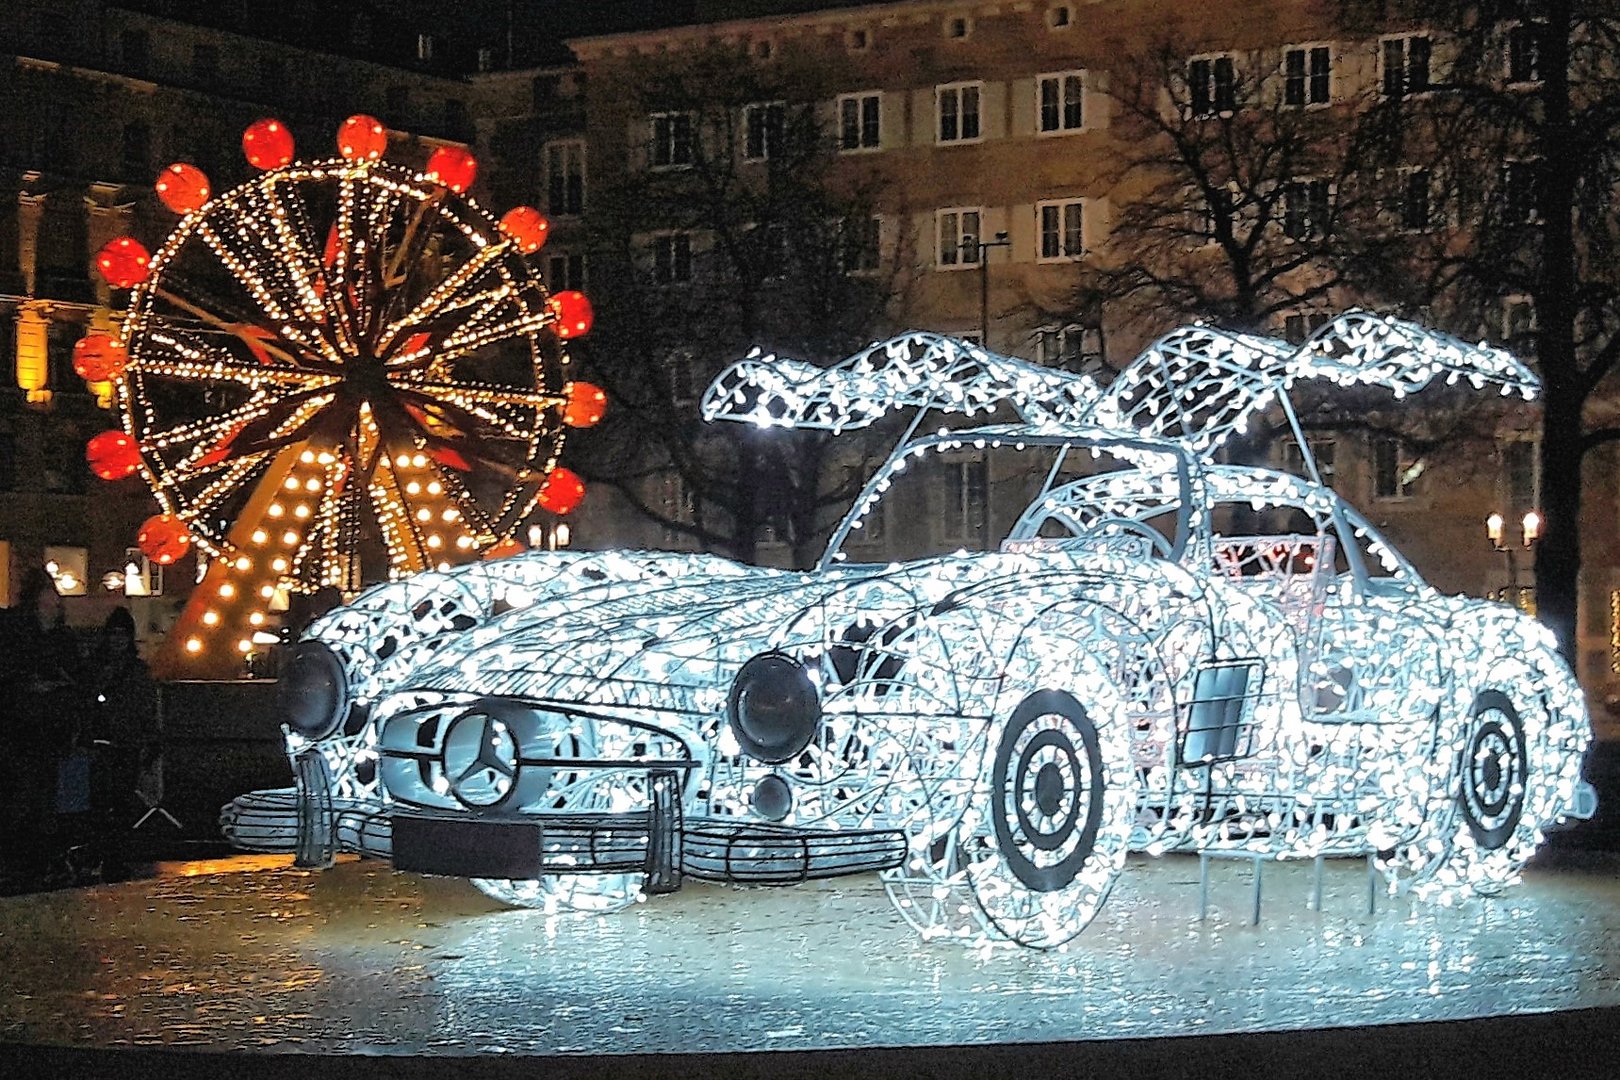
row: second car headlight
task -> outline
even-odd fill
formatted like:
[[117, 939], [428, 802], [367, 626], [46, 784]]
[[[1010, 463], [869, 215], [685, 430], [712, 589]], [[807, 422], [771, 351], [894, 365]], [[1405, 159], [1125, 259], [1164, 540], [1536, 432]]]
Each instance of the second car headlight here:
[[317, 639], [307, 639], [294, 646], [288, 666], [278, 685], [278, 711], [291, 729], [310, 740], [320, 740], [338, 730], [346, 718], [350, 702], [346, 676], [343, 663], [330, 647]]
[[744, 663], [734, 680], [728, 699], [728, 718], [730, 726], [744, 753], [762, 762], [774, 764], [786, 762], [801, 753], [815, 737], [821, 714], [818, 694], [805, 668], [790, 656], [773, 652], [757, 656]]

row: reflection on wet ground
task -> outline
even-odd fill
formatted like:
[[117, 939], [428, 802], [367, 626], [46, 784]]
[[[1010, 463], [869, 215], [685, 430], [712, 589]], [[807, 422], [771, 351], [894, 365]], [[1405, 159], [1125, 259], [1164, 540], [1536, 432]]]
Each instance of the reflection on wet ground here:
[[1198, 921], [1198, 861], [1182, 857], [1135, 860], [1096, 922], [1064, 952], [979, 951], [919, 942], [888, 905], [875, 878], [855, 878], [772, 891], [699, 885], [608, 917], [560, 917], [498, 909], [462, 882], [392, 873], [384, 864], [349, 862], [319, 874], [268, 863], [174, 868], [161, 879], [0, 900], [0, 963], [9, 993], [0, 997], [0, 1041], [104, 1046], [133, 1045], [409, 1054], [715, 1051], [1078, 1039], [1373, 1024], [1620, 1005], [1620, 855], [1572, 852], [1527, 873], [1525, 884], [1499, 899], [1442, 907], [1387, 900], [1368, 917], [1363, 863], [1329, 864], [1322, 914], [1309, 910], [1310, 866], [1268, 866], [1261, 922], [1251, 927], [1248, 864], [1212, 864], [1209, 921]]

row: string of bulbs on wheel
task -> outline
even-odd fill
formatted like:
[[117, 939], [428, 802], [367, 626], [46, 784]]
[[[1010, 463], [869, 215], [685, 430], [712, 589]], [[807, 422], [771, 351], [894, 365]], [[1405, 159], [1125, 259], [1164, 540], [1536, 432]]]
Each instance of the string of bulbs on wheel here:
[[93, 473], [110, 482], [139, 475], [161, 506], [139, 529], [137, 544], [153, 562], [171, 564], [196, 546], [210, 562], [156, 663], [166, 674], [234, 673], [288, 593], [340, 589], [523, 550], [517, 535], [536, 511], [565, 516], [582, 501], [585, 484], [559, 461], [567, 430], [597, 424], [607, 404], [601, 388], [569, 378], [568, 342], [589, 331], [594, 313], [579, 291], [549, 293], [528, 259], [545, 244], [550, 223], [534, 207], [516, 207], [497, 219], [466, 194], [477, 173], [477, 160], [462, 147], [440, 147], [420, 173], [383, 161], [389, 134], [378, 120], [357, 114], [338, 127], [336, 159], [295, 162], [293, 136], [279, 120], [263, 119], [246, 128], [241, 147], [258, 175], [221, 195], [195, 165], [175, 162], [158, 174], [155, 193], [180, 219], [154, 254], [132, 236], [117, 237], [98, 251], [94, 263], [111, 288], [130, 290], [126, 315], [116, 334], [89, 334], [75, 347], [74, 368], [88, 383], [113, 385], [121, 426], [92, 437], [85, 452]]

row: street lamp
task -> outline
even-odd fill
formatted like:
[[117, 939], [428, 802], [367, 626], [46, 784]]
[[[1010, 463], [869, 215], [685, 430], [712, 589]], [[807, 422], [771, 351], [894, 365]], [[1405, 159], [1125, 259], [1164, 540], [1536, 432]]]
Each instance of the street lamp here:
[[[1504, 555], [1508, 574], [1507, 598], [1517, 607], [1528, 610], [1520, 587], [1516, 545], [1505, 542], [1504, 533], [1505, 520], [1502, 514], [1493, 512], [1486, 519], [1488, 537], [1494, 549]], [[1538, 512], [1531, 510], [1526, 513], [1521, 520], [1522, 547], [1528, 550], [1539, 540], [1543, 521]]]
[[980, 281], [980, 344], [988, 349], [988, 269], [987, 250], [994, 247], [1010, 247], [1010, 242], [1007, 231], [995, 233], [995, 240], [986, 242], [977, 237], [964, 238], [962, 245], [964, 249], [974, 248], [977, 258]]

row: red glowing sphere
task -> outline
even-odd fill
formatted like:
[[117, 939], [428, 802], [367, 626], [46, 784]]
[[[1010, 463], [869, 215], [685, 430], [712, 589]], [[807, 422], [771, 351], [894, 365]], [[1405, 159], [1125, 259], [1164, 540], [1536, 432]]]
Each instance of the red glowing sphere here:
[[440, 183], [457, 193], [465, 192], [473, 183], [477, 170], [477, 159], [463, 147], [440, 147], [430, 156], [425, 174], [426, 179]]
[[545, 243], [549, 229], [549, 220], [533, 207], [519, 206], [507, 212], [500, 220], [499, 227], [525, 255], [539, 250]]
[[166, 167], [159, 175], [154, 185], [157, 194], [162, 202], [174, 213], [183, 215], [191, 213], [207, 203], [212, 194], [209, 179], [203, 171], [188, 163], [175, 163]]
[[242, 139], [243, 152], [250, 165], [261, 170], [268, 170], [285, 166], [293, 160], [294, 150], [294, 141], [291, 134], [283, 123], [273, 118], [266, 118], [251, 124], [244, 132]]
[[112, 240], [99, 251], [95, 260], [97, 268], [107, 282], [115, 288], [130, 288], [147, 279], [151, 255], [140, 242], [131, 237], [124, 236]]
[[582, 336], [590, 330], [594, 320], [594, 313], [590, 303], [583, 293], [573, 290], [566, 290], [552, 295], [549, 300], [549, 306], [556, 319], [555, 329], [560, 338], [567, 339]]
[[86, 445], [86, 459], [92, 472], [101, 479], [111, 481], [122, 479], [131, 475], [138, 469], [141, 454], [135, 440], [121, 430], [109, 430], [92, 437]]
[[575, 472], [560, 466], [553, 469], [540, 489], [538, 495], [538, 502], [541, 507], [553, 514], [564, 515], [575, 509], [584, 497], [585, 486], [583, 481]]
[[525, 549], [524, 545], [514, 538], [507, 538], [486, 549], [481, 554], [481, 559], [487, 561], [505, 558], [522, 553]]
[[337, 133], [337, 146], [342, 158], [353, 162], [374, 161], [381, 159], [387, 145], [387, 132], [383, 125], [372, 116], [357, 114], [342, 122]]
[[607, 396], [603, 388], [587, 382], [569, 382], [564, 389], [566, 397], [563, 419], [568, 426], [582, 428], [593, 426], [601, 421], [606, 410]]
[[127, 351], [113, 338], [105, 334], [89, 334], [82, 338], [74, 345], [72, 367], [80, 377], [91, 383], [105, 382], [120, 378], [128, 363]]
[[186, 525], [176, 516], [169, 514], [157, 514], [147, 519], [140, 527], [137, 537], [137, 546], [150, 558], [160, 564], [169, 565], [186, 554], [190, 547], [191, 539]]

